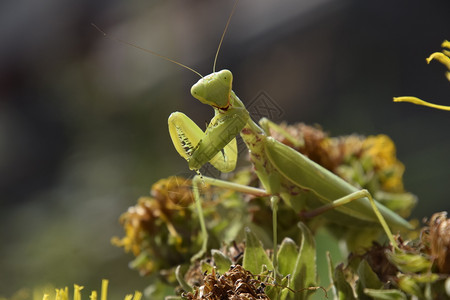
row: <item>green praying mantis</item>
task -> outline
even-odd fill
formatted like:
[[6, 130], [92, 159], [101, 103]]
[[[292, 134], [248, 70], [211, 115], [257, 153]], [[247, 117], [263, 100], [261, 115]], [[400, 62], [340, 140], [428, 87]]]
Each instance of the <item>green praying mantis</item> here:
[[[232, 89], [233, 77], [232, 72], [226, 69], [216, 72], [215, 67], [220, 48], [238, 2], [236, 0], [225, 27], [214, 59], [213, 72], [207, 76], [203, 76], [193, 69], [162, 55], [118, 39], [112, 39], [145, 51], [188, 69], [202, 78], [191, 87], [191, 95], [202, 103], [212, 107], [215, 114], [204, 131], [182, 112], [175, 112], [170, 115], [168, 122], [170, 135], [176, 150], [188, 163], [189, 169], [197, 171], [198, 175], [193, 178], [193, 189], [196, 207], [198, 211], [203, 239], [201, 249], [190, 260], [197, 260], [207, 252], [208, 234], [202, 212], [200, 188], [204, 183], [240, 192], [270, 198], [272, 209], [273, 234], [274, 248], [272, 260], [275, 270], [277, 261], [277, 205], [281, 198], [285, 202], [304, 218], [310, 218], [320, 215], [331, 222], [348, 227], [367, 227], [381, 225], [393, 246], [398, 247], [389, 228], [412, 229], [411, 225], [401, 217], [375, 200], [367, 190], [357, 188], [295, 150], [277, 141], [270, 136], [270, 129], [284, 133], [276, 124], [265, 118], [261, 119], [258, 124], [252, 120], [245, 106]], [[236, 167], [238, 153], [236, 138], [239, 133], [248, 149], [256, 173], [263, 188], [256, 188], [225, 181], [200, 175], [199, 168], [208, 163], [224, 173], [233, 171]], [[105, 36], [104, 32], [97, 28]]]
[[[332, 222], [347, 226], [368, 226], [381, 225], [393, 246], [397, 247], [389, 227], [413, 229], [408, 222], [375, 200], [366, 189], [361, 190], [351, 185], [336, 175], [289, 147], [277, 141], [269, 135], [270, 129], [282, 131], [276, 124], [265, 118], [260, 120], [259, 124], [252, 120], [245, 106], [232, 89], [233, 75], [229, 70], [214, 71], [219, 50], [237, 3], [236, 1], [221, 38], [214, 62], [213, 73], [203, 76], [196, 72], [202, 78], [191, 89], [191, 95], [202, 103], [213, 107], [215, 115], [204, 131], [182, 112], [173, 112], [168, 119], [170, 136], [177, 151], [188, 163], [190, 169], [197, 171], [198, 175], [194, 177], [193, 184], [194, 197], [199, 216], [203, 239], [202, 247], [192, 260], [202, 257], [207, 250], [208, 235], [202, 213], [201, 200], [199, 189], [203, 183], [258, 196], [266, 196], [270, 198], [273, 214], [274, 266], [276, 266], [277, 240], [277, 204], [280, 198], [306, 219], [321, 215]], [[254, 188], [200, 175], [198, 170], [208, 162], [223, 173], [235, 170], [237, 159], [237, 148], [236, 137], [239, 133], [250, 153], [250, 159], [263, 188]]]
[[[187, 160], [191, 170], [198, 170], [208, 162], [222, 172], [229, 172], [235, 169], [237, 158], [237, 150], [235, 137], [239, 132], [250, 152], [250, 158], [263, 189], [258, 189], [203, 176], [194, 176], [194, 193], [197, 209], [201, 211], [199, 186], [204, 183], [255, 195], [270, 197], [273, 211], [273, 240], [277, 241], [276, 230], [277, 203], [280, 198], [287, 202], [294, 210], [309, 218], [322, 214], [333, 222], [348, 226], [372, 226], [377, 223], [381, 224], [392, 244], [396, 245], [388, 226], [412, 229], [408, 222], [373, 199], [368, 190], [359, 190], [331, 172], [289, 147], [277, 141], [268, 134], [270, 128], [278, 129], [277, 125], [264, 118], [257, 124], [250, 117], [243, 103], [232, 90], [233, 74], [228, 70], [220, 70], [200, 79], [191, 89], [192, 95], [200, 101], [213, 107], [215, 114], [205, 132], [184, 114], [179, 112], [172, 113], [168, 121], [171, 138], [178, 153]], [[202, 231], [204, 236], [202, 248], [193, 259], [201, 257], [207, 249], [207, 234], [202, 214], [199, 212]]]

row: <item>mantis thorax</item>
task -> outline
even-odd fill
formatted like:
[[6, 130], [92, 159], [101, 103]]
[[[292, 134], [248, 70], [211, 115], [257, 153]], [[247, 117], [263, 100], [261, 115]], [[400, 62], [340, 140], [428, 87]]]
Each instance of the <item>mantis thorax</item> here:
[[206, 76], [201, 78], [197, 83], [193, 85], [191, 89], [191, 93], [193, 97], [197, 99], [201, 102], [217, 108], [223, 109], [227, 109], [230, 103], [230, 97], [232, 88], [232, 84], [233, 76], [231, 71], [225, 69], [220, 71], [212, 73]]

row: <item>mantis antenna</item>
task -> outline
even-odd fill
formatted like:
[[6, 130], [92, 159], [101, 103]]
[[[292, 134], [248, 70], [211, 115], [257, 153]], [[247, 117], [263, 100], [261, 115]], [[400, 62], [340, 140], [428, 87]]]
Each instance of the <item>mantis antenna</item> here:
[[234, 4], [231, 12], [229, 16], [224, 30], [219, 43], [218, 49], [217, 49], [214, 61], [213, 68], [213, 73], [215, 72], [216, 64], [219, 52], [226, 33], [230, 23], [232, 17], [238, 4], [239, 0], [236, 0]]
[[170, 58], [150, 50], [139, 46], [134, 44], [108, 35], [96, 25], [93, 23], [90, 24], [101, 33], [104, 37], [109, 39], [135, 48], [151, 54], [178, 65], [189, 70], [203, 78], [203, 76], [198, 72], [192, 68], [189, 67]]

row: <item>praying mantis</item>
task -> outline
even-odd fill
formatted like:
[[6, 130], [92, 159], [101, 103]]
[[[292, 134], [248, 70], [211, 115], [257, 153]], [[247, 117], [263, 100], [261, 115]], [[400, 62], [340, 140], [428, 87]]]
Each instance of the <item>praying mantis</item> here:
[[[198, 210], [203, 239], [201, 250], [191, 258], [195, 260], [203, 256], [207, 250], [208, 235], [202, 213], [201, 200], [199, 189], [204, 183], [258, 196], [266, 196], [270, 198], [273, 214], [273, 234], [274, 246], [273, 262], [276, 267], [277, 243], [277, 205], [280, 198], [284, 201], [303, 217], [308, 218], [322, 215], [332, 222], [347, 226], [366, 226], [381, 225], [393, 246], [397, 247], [389, 227], [412, 229], [411, 225], [398, 215], [376, 201], [367, 190], [360, 190], [298, 152], [272, 138], [269, 133], [271, 129], [282, 131], [276, 124], [264, 118], [257, 123], [252, 120], [244, 104], [232, 89], [233, 74], [227, 69], [216, 72], [215, 67], [220, 47], [236, 6], [236, 1], [228, 20], [217, 50], [212, 73], [204, 77], [195, 71], [201, 78], [191, 89], [191, 95], [202, 103], [212, 107], [215, 114], [205, 131], [196, 125], [191, 119], [181, 112], [173, 112], [168, 119], [169, 132], [176, 150], [188, 163], [190, 169], [197, 171], [198, 175], [193, 178], [193, 189], [196, 206]], [[237, 159], [237, 150], [236, 137], [239, 133], [249, 151], [254, 168], [263, 188], [254, 188], [200, 175], [199, 169], [208, 162], [221, 172], [227, 173], [235, 170]]]
[[[200, 188], [205, 183], [219, 187], [253, 195], [270, 198], [272, 210], [273, 236], [273, 265], [276, 271], [277, 261], [277, 206], [280, 198], [304, 218], [310, 218], [320, 215], [331, 222], [350, 227], [374, 226], [381, 225], [393, 246], [397, 247], [390, 228], [412, 229], [411, 225], [404, 219], [375, 200], [367, 190], [357, 188], [295, 150], [277, 141], [270, 136], [270, 129], [283, 132], [276, 124], [265, 118], [256, 123], [250, 116], [244, 104], [232, 89], [233, 73], [226, 69], [216, 72], [215, 68], [220, 48], [238, 2], [236, 0], [225, 27], [214, 59], [213, 72], [207, 76], [203, 76], [193, 69], [160, 54], [117, 39], [112, 39], [145, 51], [188, 69], [201, 77], [199, 81], [191, 87], [191, 95], [204, 104], [211, 106], [214, 111], [214, 116], [204, 131], [182, 112], [175, 112], [170, 115], [168, 121], [169, 132], [175, 149], [188, 163], [189, 168], [199, 174], [193, 178], [193, 192], [203, 238], [201, 248], [190, 260], [194, 261], [202, 257], [208, 249], [208, 234], [202, 212]], [[251, 187], [200, 175], [199, 168], [208, 163], [223, 173], [232, 172], [237, 166], [237, 148], [236, 137], [239, 133], [249, 151], [251, 161], [263, 188]]]

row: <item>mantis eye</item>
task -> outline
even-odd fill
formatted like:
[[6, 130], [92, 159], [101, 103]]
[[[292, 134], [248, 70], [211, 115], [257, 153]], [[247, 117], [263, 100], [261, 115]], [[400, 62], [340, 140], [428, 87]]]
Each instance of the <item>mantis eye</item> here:
[[220, 80], [224, 82], [227, 85], [231, 85], [231, 84], [233, 77], [232, 73], [228, 70], [225, 69], [225, 70], [220, 71], [220, 77], [219, 75]]

